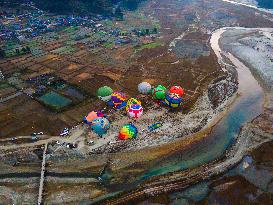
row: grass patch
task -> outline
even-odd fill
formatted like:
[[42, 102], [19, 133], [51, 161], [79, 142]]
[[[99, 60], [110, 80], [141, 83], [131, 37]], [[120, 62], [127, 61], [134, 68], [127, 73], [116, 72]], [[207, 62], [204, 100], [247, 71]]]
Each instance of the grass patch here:
[[113, 43], [111, 42], [107, 42], [102, 45], [106, 48], [111, 48], [113, 45]]
[[0, 89], [4, 89], [9, 87], [11, 86], [7, 83], [2, 83], [4, 84], [0, 84]]
[[144, 44], [140, 46], [140, 47], [135, 50], [135, 52], [142, 51], [140, 50], [146, 49], [150, 49], [155, 48], [159, 46], [164, 46], [164, 44], [159, 42], [154, 42], [152, 43]]
[[60, 54], [70, 54], [74, 52], [75, 50], [76, 49], [70, 46], [64, 46], [59, 48], [58, 48], [52, 51], [53, 53]]

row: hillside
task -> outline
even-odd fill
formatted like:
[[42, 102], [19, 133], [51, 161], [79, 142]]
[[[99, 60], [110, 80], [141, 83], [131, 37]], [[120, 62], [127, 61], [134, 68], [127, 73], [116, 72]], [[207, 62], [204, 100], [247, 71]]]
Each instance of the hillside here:
[[64, 0], [54, 0], [56, 1], [48, 0], [34, 0], [38, 7], [42, 9], [53, 13], [62, 14], [75, 13], [80, 14], [93, 13], [98, 14], [109, 15], [110, 16], [114, 14], [116, 8], [120, 8], [132, 10], [136, 9], [138, 5], [142, 0]]
[[257, 0], [259, 6], [264, 8], [273, 9], [273, 1], [271, 0]]

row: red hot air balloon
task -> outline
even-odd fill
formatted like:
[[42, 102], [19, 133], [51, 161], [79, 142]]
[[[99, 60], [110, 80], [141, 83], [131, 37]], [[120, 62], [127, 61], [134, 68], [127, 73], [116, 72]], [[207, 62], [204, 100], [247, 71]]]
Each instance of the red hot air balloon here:
[[184, 91], [182, 87], [178, 86], [172, 86], [169, 91], [170, 93], [174, 93], [179, 95], [181, 97], [184, 95]]

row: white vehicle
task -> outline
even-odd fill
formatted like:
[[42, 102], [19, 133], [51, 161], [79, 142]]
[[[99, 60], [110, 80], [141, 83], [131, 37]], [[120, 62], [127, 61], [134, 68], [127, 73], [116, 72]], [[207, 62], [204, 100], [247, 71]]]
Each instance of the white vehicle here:
[[96, 143], [92, 140], [91, 140], [86, 143], [90, 146], [95, 144]]
[[77, 144], [74, 144], [68, 143], [67, 142], [66, 147], [72, 149], [77, 147]]
[[111, 141], [110, 140], [109, 145], [117, 143], [115, 141]]
[[62, 137], [66, 136], [70, 133], [67, 131], [65, 132], [63, 132], [59, 135]]
[[41, 132], [38, 132], [37, 135], [43, 135], [45, 133]]
[[34, 141], [38, 140], [38, 137], [37, 136], [33, 136], [30, 138]]
[[69, 133], [69, 129], [68, 128], [64, 128], [62, 132], [61, 131], [60, 136], [67, 136]]

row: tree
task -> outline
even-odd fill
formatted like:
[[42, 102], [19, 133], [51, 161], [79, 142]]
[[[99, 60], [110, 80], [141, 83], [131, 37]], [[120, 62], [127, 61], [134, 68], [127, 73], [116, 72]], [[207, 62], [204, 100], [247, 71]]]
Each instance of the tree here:
[[[53, 13], [62, 14], [71, 14], [71, 12], [80, 13], [78, 14], [94, 13], [112, 16], [116, 14], [113, 14], [113, 9], [117, 4], [122, 6], [120, 7], [131, 10], [135, 10], [140, 2], [144, 0], [53, 0], [55, 1], [49, 0], [34, 0], [34, 1], [38, 7], [42, 9]], [[123, 16], [122, 12], [118, 13], [117, 13], [117, 17], [122, 18], [123, 18]]]
[[145, 31], [146, 35], [149, 35], [150, 32], [149, 29], [146, 29]]
[[27, 49], [24, 47], [23, 46], [22, 51], [24, 54], [27, 53]]
[[26, 46], [27, 53], [31, 53], [31, 50], [29, 46]]
[[5, 51], [4, 50], [0, 48], [0, 58], [4, 58], [5, 56]]
[[124, 18], [124, 14], [123, 14], [121, 9], [119, 6], [115, 11], [115, 17], [120, 20], [123, 20]]
[[155, 33], [158, 33], [158, 29], [155, 27], [154, 26], [153, 33], [157, 34]]
[[269, 9], [273, 9], [273, 1], [271, 0], [256, 0], [258, 1], [258, 5], [261, 7], [264, 7]]
[[133, 10], [137, 9], [138, 5], [141, 1], [142, 0], [123, 0], [122, 2], [125, 8], [130, 9], [128, 10]]

